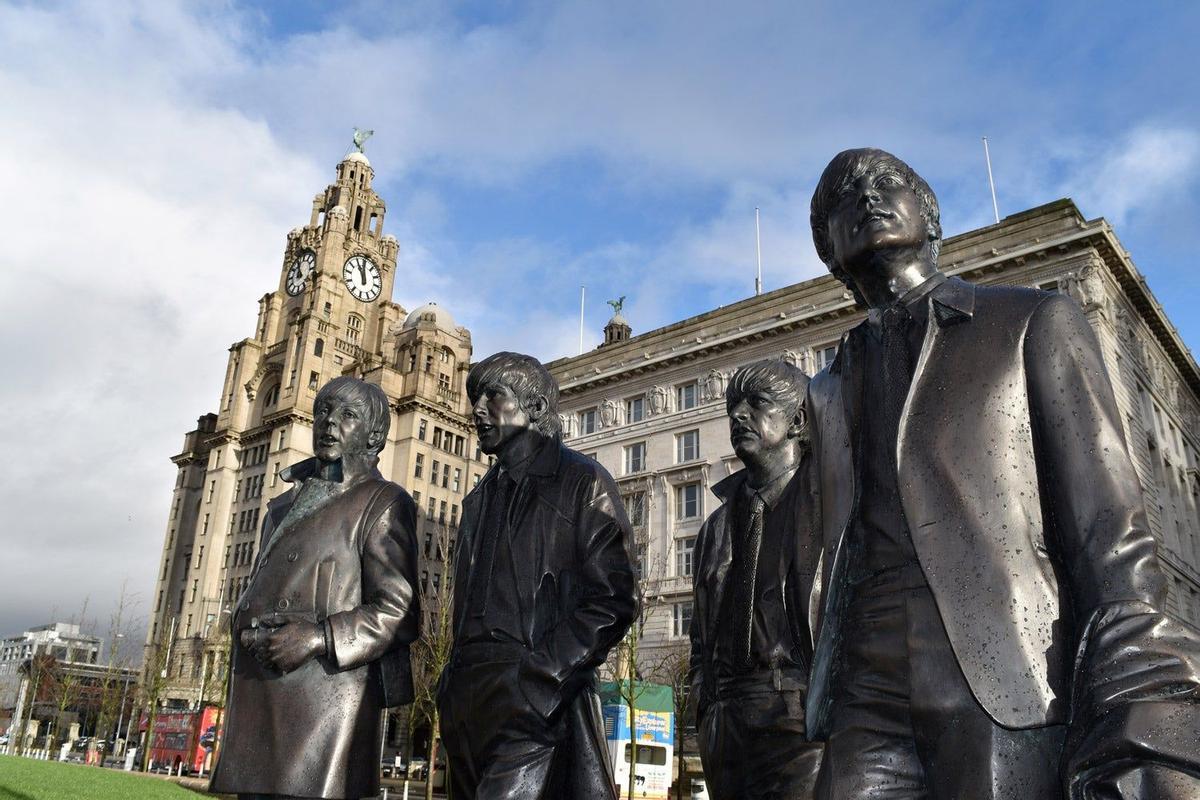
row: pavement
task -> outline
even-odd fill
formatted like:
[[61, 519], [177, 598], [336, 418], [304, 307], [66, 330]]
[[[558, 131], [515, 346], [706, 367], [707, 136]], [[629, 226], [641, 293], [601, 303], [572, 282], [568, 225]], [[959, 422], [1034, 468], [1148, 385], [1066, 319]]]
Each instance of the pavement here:
[[[175, 777], [160, 776], [164, 779], [172, 781], [187, 789], [202, 794], [209, 794], [208, 789], [209, 781], [207, 777], [203, 778], [189, 776]], [[386, 778], [381, 780], [382, 791], [378, 797], [382, 800], [402, 800], [404, 796], [403, 789], [404, 783], [402, 779], [390, 779]], [[413, 780], [409, 782], [408, 800], [423, 800], [425, 793], [425, 782]], [[435, 789], [433, 798], [446, 798], [444, 791]], [[229, 795], [209, 795], [215, 797], [234, 797]]]

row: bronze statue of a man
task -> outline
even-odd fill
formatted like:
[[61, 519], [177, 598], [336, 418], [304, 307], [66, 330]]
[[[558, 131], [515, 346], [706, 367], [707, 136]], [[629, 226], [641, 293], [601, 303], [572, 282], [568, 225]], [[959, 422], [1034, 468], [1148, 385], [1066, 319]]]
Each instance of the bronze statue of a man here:
[[634, 573], [629, 554], [632, 531], [613, 480], [598, 463], [562, 445], [557, 409], [558, 387], [546, 369], [532, 357], [501, 351], [472, 367], [466, 388], [482, 450], [497, 457], [495, 465], [466, 498], [456, 551], [453, 650], [439, 686], [438, 702], [454, 800], [601, 800], [615, 797], [594, 687], [595, 671], [628, 628], [636, 612]]
[[338, 377], [321, 388], [314, 403], [313, 446], [316, 456], [289, 467], [280, 476], [294, 486], [270, 502], [254, 572], [232, 617], [234, 643], [224, 739], [210, 790], [246, 798], [361, 798], [378, 794], [382, 708], [411, 702], [412, 688], [407, 646], [417, 637], [419, 620], [416, 580], [415, 505], [404, 488], [383, 479], [376, 466], [386, 440], [391, 416], [386, 395], [378, 387], [350, 377]]
[[1197, 796], [1200, 683], [1194, 631], [1162, 613], [1165, 585], [1098, 344], [1079, 306], [1066, 295], [1016, 287], [976, 286], [937, 271], [941, 234], [937, 201], [927, 184], [905, 162], [877, 149], [840, 152], [826, 168], [812, 199], [811, 218], [817, 253], [868, 309], [867, 319], [844, 337], [834, 362], [810, 383], [809, 406], [821, 503], [824, 593], [806, 717], [813, 737], [827, 741], [816, 794], [823, 800], [882, 798], [1177, 798]]
[[820, 551], [810, 470], [804, 400], [809, 378], [801, 370], [779, 359], [768, 359], [738, 369], [725, 391], [732, 446], [745, 467], [712, 487], [723, 503], [704, 523], [697, 538], [691, 642], [691, 704], [696, 709], [701, 757], [708, 789], [713, 800], [802, 800], [812, 798], [822, 747], [806, 740], [805, 697], [812, 652], [808, 607]]

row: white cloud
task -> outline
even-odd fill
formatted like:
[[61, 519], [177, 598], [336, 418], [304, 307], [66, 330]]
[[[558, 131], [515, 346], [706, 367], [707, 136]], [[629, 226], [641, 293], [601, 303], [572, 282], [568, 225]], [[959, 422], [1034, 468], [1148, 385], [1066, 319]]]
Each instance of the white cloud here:
[[[1073, 173], [1064, 183], [1064, 193], [1077, 197], [1088, 208], [1096, 209], [1114, 225], [1124, 225], [1135, 213], [1152, 211], [1177, 200], [1192, 188], [1200, 177], [1200, 132], [1194, 129], [1171, 126], [1142, 125], [1133, 129], [1118, 142], [1099, 153], [1089, 153], [1074, 165]], [[1188, 197], [1189, 204], [1195, 199]]]
[[175, 470], [166, 459], [180, 447], [183, 432], [218, 401], [227, 345], [253, 329], [256, 298], [273, 285], [286, 231], [306, 214], [309, 199], [324, 177], [311, 162], [282, 147], [263, 123], [189, 98], [182, 80], [211, 59], [230, 55], [229, 37], [152, 3], [130, 16], [83, 7], [52, 15], [29, 7], [0, 9], [0, 106], [17, 110], [0, 127], [0, 185], [4, 186], [5, 245], [0, 266], [11, 290], [0, 294], [0, 335], [9, 346], [0, 404], [22, 415], [0, 429], [0, 507], [4, 508], [0, 539], [9, 568], [0, 595], [0, 633], [72, 613], [90, 596], [91, 614], [104, 619], [125, 575], [145, 602], [153, 585]]

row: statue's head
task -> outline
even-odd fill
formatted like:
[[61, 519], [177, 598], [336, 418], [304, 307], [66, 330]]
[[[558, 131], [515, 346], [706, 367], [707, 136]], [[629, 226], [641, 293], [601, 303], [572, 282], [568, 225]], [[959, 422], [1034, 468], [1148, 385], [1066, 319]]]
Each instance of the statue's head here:
[[868, 260], [873, 252], [887, 248], [928, 246], [932, 264], [936, 265], [941, 238], [940, 213], [936, 197], [926, 182], [904, 162], [890, 153], [874, 148], [844, 150], [835, 156], [824, 170], [811, 201], [810, 221], [816, 251], [831, 273], [849, 287], [860, 303], [864, 302], [852, 274], [853, 267]]
[[543, 365], [531, 356], [510, 352], [499, 352], [472, 366], [467, 381], [467, 393], [472, 406], [472, 417], [479, 437], [481, 451], [490, 454], [498, 454], [518, 435], [527, 429], [533, 429], [546, 436], [561, 438], [561, 424], [558, 414], [558, 384]]
[[730, 439], [737, 456], [745, 462], [769, 457], [770, 453], [791, 446], [806, 447], [808, 440], [805, 400], [809, 378], [802, 370], [780, 359], [773, 358], [759, 361], [738, 369], [731, 378], [726, 390], [726, 407], [730, 422]]
[[348, 456], [378, 455], [385, 445], [390, 424], [390, 414], [387, 396], [380, 387], [349, 376], [341, 376], [325, 384], [318, 393], [314, 403], [313, 444], [314, 453], [324, 462], [339, 461]]

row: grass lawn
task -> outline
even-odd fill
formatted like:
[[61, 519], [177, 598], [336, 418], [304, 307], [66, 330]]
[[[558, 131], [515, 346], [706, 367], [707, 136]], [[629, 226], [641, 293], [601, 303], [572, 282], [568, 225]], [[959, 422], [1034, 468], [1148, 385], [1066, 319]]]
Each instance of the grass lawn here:
[[0, 800], [198, 800], [201, 796], [162, 779], [144, 775], [90, 766], [33, 760], [14, 756], [0, 756]]

